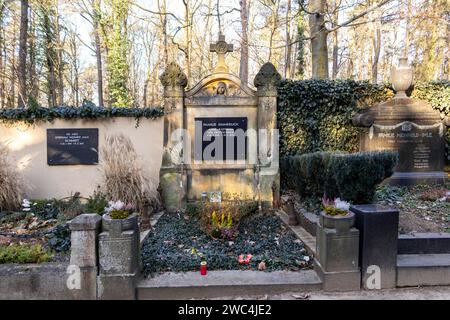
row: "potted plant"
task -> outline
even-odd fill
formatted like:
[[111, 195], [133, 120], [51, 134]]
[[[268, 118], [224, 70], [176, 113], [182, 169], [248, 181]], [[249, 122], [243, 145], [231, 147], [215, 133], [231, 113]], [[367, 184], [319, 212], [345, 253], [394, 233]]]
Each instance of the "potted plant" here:
[[353, 227], [355, 220], [355, 214], [349, 210], [350, 206], [348, 202], [344, 201], [339, 198], [335, 199], [328, 199], [325, 194], [322, 200], [322, 204], [323, 210], [320, 215], [320, 223], [324, 228], [335, 229], [342, 231], [346, 231]]
[[105, 209], [105, 213], [102, 217], [102, 227], [104, 231], [108, 231], [113, 228], [113, 225], [121, 231], [133, 230], [137, 228], [138, 224], [138, 214], [134, 212], [134, 205], [130, 204], [126, 204], [120, 200], [118, 201], [109, 201], [108, 205]]
[[236, 229], [233, 225], [233, 220], [230, 212], [226, 216], [223, 211], [219, 219], [215, 210], [211, 215], [211, 219], [210, 232], [211, 236], [215, 239], [221, 239], [230, 240], [234, 237], [236, 233]]

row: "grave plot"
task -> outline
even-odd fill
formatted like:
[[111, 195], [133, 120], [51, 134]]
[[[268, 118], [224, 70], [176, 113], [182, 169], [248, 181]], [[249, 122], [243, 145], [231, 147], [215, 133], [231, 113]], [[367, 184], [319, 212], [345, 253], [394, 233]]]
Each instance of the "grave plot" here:
[[0, 212], [0, 264], [5, 263], [37, 263], [63, 261], [68, 261], [70, 250], [70, 232], [67, 221], [86, 210], [86, 204], [82, 203], [80, 198], [76, 197], [69, 197], [69, 198], [58, 200], [23, 200], [22, 207], [15, 211], [6, 211]]
[[[373, 203], [385, 206], [396, 207], [399, 211], [399, 234], [420, 233], [446, 233], [450, 232], [450, 183], [445, 185], [421, 185], [410, 187], [388, 186], [381, 186], [377, 188]], [[290, 198], [294, 203], [295, 211], [305, 222], [305, 217], [311, 221], [311, 217], [318, 216], [321, 210], [321, 202], [319, 198], [307, 197], [309, 198], [301, 198], [296, 192], [290, 191], [283, 192], [283, 198]]]
[[303, 244], [282, 222], [278, 217], [272, 214], [259, 214], [255, 212], [240, 221], [238, 225], [233, 225], [229, 230], [222, 232], [223, 236], [216, 234], [202, 221], [202, 217], [197, 214], [164, 214], [159, 220], [154, 229], [145, 242], [142, 249], [142, 258], [144, 266], [144, 272], [147, 276], [170, 271], [182, 272], [191, 271], [199, 271], [201, 262], [206, 260], [208, 270], [256, 270], [265, 271], [286, 270], [295, 271], [311, 268], [312, 256], [308, 253]]
[[409, 188], [386, 186], [381, 187], [377, 192], [377, 203], [384, 205], [394, 206], [399, 209], [399, 233], [411, 233], [418, 232], [422, 233], [439, 232], [450, 232], [450, 185], [448, 182], [446, 185], [430, 186], [416, 186]]

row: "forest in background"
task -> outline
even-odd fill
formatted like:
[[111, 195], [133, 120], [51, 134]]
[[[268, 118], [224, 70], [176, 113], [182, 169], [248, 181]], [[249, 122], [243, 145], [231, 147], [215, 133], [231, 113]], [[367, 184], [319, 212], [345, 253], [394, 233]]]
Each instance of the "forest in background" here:
[[39, 105], [51, 107], [65, 105], [78, 107], [87, 101], [103, 106], [140, 107], [157, 106], [161, 104], [162, 87], [158, 79], [168, 62], [175, 61], [180, 64], [188, 77], [190, 87], [213, 70], [216, 55], [210, 52], [210, 43], [216, 42], [219, 32], [224, 32], [228, 42], [234, 44], [235, 51], [227, 55], [227, 61], [232, 72], [251, 84], [254, 76], [263, 63], [271, 61], [285, 79], [301, 79], [316, 78], [368, 80], [373, 83], [389, 81], [391, 65], [396, 65], [399, 57], [406, 55], [415, 69], [415, 81], [450, 80], [450, 1], [444, 0], [185, 0], [0, 0], [0, 108], [30, 107]]

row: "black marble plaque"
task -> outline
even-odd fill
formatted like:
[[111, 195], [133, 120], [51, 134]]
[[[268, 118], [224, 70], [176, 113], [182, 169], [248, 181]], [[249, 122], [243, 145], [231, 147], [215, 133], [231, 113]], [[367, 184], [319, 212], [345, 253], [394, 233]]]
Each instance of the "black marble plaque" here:
[[439, 123], [431, 124], [418, 124], [407, 121], [397, 123], [392, 123], [374, 124], [365, 136], [363, 150], [396, 150], [399, 154], [399, 162], [396, 168], [396, 172], [421, 172], [442, 171], [444, 165], [443, 161], [444, 157], [444, 129], [443, 125]]
[[222, 117], [220, 118], [195, 118], [195, 160], [205, 161], [204, 160], [226, 161], [246, 160], [247, 156], [247, 139], [246, 135], [247, 127], [247, 117]]
[[47, 129], [47, 161], [48, 165], [93, 165], [98, 164], [98, 129], [96, 128], [83, 129], [69, 128], [63, 129]]

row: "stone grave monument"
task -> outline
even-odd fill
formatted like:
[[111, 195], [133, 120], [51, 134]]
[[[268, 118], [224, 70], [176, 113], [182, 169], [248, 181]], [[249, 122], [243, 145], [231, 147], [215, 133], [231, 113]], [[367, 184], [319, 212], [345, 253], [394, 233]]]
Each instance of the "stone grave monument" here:
[[247, 199], [257, 200], [263, 205], [271, 206], [274, 199], [279, 195], [278, 135], [276, 114], [277, 108], [277, 85], [282, 78], [271, 63], [264, 64], [254, 80], [255, 90], [230, 72], [225, 59], [227, 53], [233, 51], [233, 46], [227, 43], [221, 34], [217, 43], [211, 44], [211, 51], [217, 53], [218, 59], [214, 72], [186, 91], [187, 79], [181, 68], [175, 63], [169, 64], [160, 79], [164, 87], [164, 146], [162, 165], [160, 172], [160, 182], [164, 203], [167, 211], [174, 212], [184, 207], [187, 201], [198, 201], [206, 194], [229, 193]]
[[395, 97], [388, 101], [381, 103], [358, 114], [353, 118], [353, 122], [356, 126], [368, 128], [360, 135], [360, 151], [381, 150], [396, 150], [399, 154], [399, 161], [394, 174], [388, 181], [391, 184], [403, 185], [443, 183], [446, 177], [444, 172], [445, 158], [445, 136], [447, 119], [443, 117], [427, 103], [423, 101], [409, 98], [406, 93], [413, 83], [413, 70], [407, 63], [407, 58], [400, 58], [398, 67], [391, 68], [391, 81], [396, 92]]

